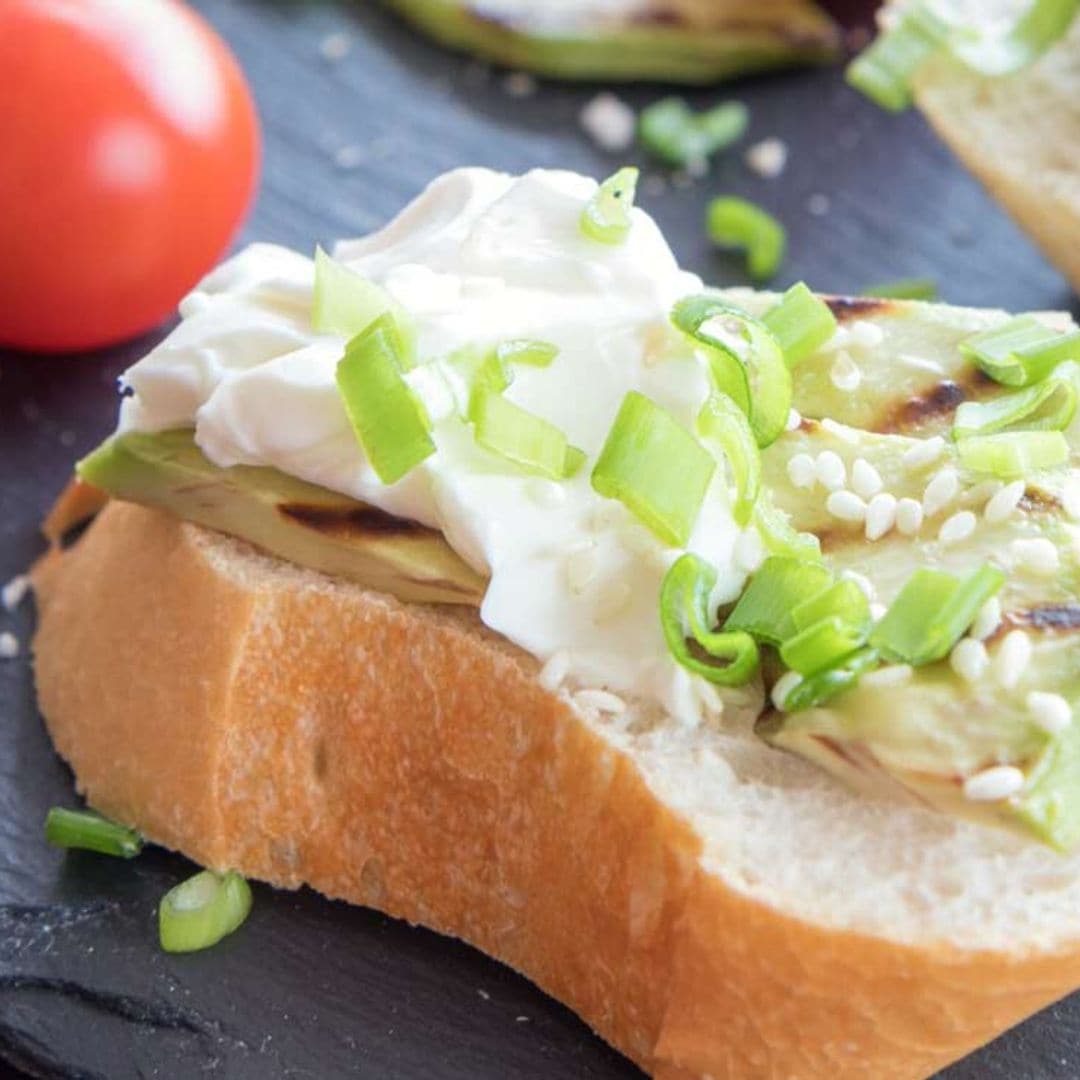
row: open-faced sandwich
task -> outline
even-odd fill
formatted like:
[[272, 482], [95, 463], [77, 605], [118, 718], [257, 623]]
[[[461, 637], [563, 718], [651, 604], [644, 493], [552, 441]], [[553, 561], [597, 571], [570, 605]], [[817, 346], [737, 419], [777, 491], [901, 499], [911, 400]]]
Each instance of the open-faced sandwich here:
[[840, 31], [826, 12], [812, 0], [535, 0], [385, 0], [392, 7], [436, 40], [499, 63], [553, 77], [581, 79], [651, 79], [671, 82], [702, 83], [769, 68], [834, 59], [839, 53]]
[[[1067, 319], [905, 302], [713, 291], [679, 268], [653, 220], [632, 205], [632, 169], [601, 185], [562, 171], [510, 176], [469, 168], [441, 177], [382, 232], [310, 258], [277, 247], [253, 245], [216, 270], [183, 303], [179, 328], [124, 375], [119, 430], [88, 457], [49, 525], [54, 538], [100, 507], [81, 537], [50, 552], [35, 570], [41, 618], [34, 653], [41, 706], [54, 741], [93, 807], [211, 868], [349, 899], [463, 938], [524, 972], [656, 1077], [924, 1077], [1080, 983], [1080, 652], [1080, 479], [1075, 415], [1080, 334]], [[178, 906], [189, 913], [212, 894], [212, 882]]]

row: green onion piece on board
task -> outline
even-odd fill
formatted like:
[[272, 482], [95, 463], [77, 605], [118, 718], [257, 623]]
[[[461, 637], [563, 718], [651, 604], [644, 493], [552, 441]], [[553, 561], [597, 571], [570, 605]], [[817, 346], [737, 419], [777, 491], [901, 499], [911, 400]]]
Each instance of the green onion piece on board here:
[[45, 825], [45, 835], [47, 842], [56, 847], [86, 850], [130, 860], [141, 852], [144, 842], [140, 833], [89, 811], [76, 811], [53, 806], [48, 812]]
[[1031, 315], [1021, 315], [1013, 318], [999, 327], [978, 333], [960, 342], [960, 351], [995, 381], [1011, 387], [1023, 387], [1039, 382], [1064, 361], [1080, 359], [1080, 330], [1062, 334], [1049, 328]]
[[1001, 589], [1006, 576], [994, 567], [985, 564], [962, 582], [949, 574], [926, 568], [915, 570], [870, 635], [870, 644], [892, 660], [921, 666], [944, 658], [972, 624], [982, 606]]
[[319, 247], [315, 256], [315, 279], [311, 318], [313, 329], [320, 333], [332, 333], [351, 338], [364, 330], [378, 318], [386, 314], [393, 314], [398, 353], [407, 366], [411, 365], [412, 343], [403, 311], [384, 289], [334, 259]]
[[569, 445], [565, 434], [553, 424], [513, 403], [498, 393], [483, 391], [478, 395], [470, 417], [474, 423], [476, 440], [482, 446], [525, 470], [556, 480], [562, 480], [574, 474], [585, 460], [583, 452]]
[[775, 555], [791, 557], [810, 562], [821, 562], [822, 557], [819, 539], [811, 533], [798, 531], [793, 528], [786, 514], [773, 504], [767, 491], [761, 491], [754, 509], [754, 522], [759, 530], [766, 549]]
[[714, 388], [731, 398], [747, 416], [756, 441], [760, 447], [768, 446], [785, 430], [793, 395], [792, 377], [779, 342], [763, 323], [718, 297], [705, 293], [684, 298], [675, 304], [671, 314], [671, 323], [706, 349]]
[[715, 444], [726, 459], [735, 487], [735, 497], [732, 510], [737, 525], [744, 526], [750, 522], [760, 489], [761, 469], [760, 453], [746, 417], [736, 404], [726, 394], [712, 393], [699, 413], [697, 420], [697, 432], [707, 444]]
[[734, 196], [722, 196], [711, 200], [706, 211], [706, 230], [711, 242], [723, 248], [745, 251], [747, 271], [755, 281], [764, 281], [774, 276], [783, 261], [787, 244], [786, 230], [774, 216], [750, 201]]
[[399, 349], [399, 339], [392, 316], [383, 315], [347, 344], [345, 354], [336, 369], [336, 381], [347, 415], [366, 456], [380, 480], [389, 485], [399, 480], [436, 450], [430, 435], [430, 419], [403, 377], [403, 363]]
[[791, 619], [795, 632], [801, 632], [808, 629], [823, 619], [837, 616], [849, 625], [859, 629], [864, 635], [869, 632], [871, 621], [869, 602], [863, 590], [851, 580], [842, 579], [830, 585], [816, 595], [797, 604], [791, 611]]
[[1072, 381], [1051, 376], [1039, 384], [983, 402], [963, 402], [955, 412], [952, 434], [957, 439], [1013, 430], [1063, 431], [1071, 422], [1077, 409], [1077, 389]]
[[880, 655], [876, 649], [867, 647], [858, 650], [841, 659], [834, 665], [805, 678], [789, 691], [783, 703], [783, 709], [787, 712], [797, 712], [805, 709], [824, 705], [841, 693], [856, 685], [862, 675], [878, 666]]
[[503, 364], [519, 363], [539, 367], [549, 367], [560, 351], [555, 345], [544, 341], [528, 339], [515, 339], [500, 343], [496, 349], [498, 358]]
[[633, 167], [624, 167], [600, 184], [598, 191], [587, 202], [580, 219], [580, 226], [584, 235], [592, 240], [611, 245], [621, 244], [628, 234], [632, 223], [631, 212], [633, 207], [639, 170]]
[[208, 948], [236, 930], [246, 919], [252, 907], [252, 896], [250, 887], [244, 878], [232, 871], [221, 875], [205, 869], [170, 890], [163, 898], [159, 907], [159, 936], [162, 949], [171, 953], [185, 953]]
[[631, 390], [625, 397], [592, 472], [592, 487], [602, 496], [618, 500], [667, 544], [685, 548], [716, 468], [711, 454], [665, 410], [640, 393]]
[[1080, 9], [1080, 0], [1034, 0], [1007, 33], [957, 34], [950, 43], [950, 49], [954, 56], [971, 69], [987, 77], [1002, 77], [1023, 70], [1032, 64], [1065, 35]]
[[832, 666], [865, 643], [866, 630], [848, 622], [838, 616], [831, 616], [822, 619], [786, 639], [780, 647], [780, 657], [787, 667], [805, 676], [809, 676]]
[[888, 299], [930, 301], [937, 300], [938, 290], [936, 281], [931, 278], [903, 278], [867, 286], [861, 294], [868, 297]]
[[642, 110], [638, 122], [638, 138], [641, 145], [650, 155], [675, 168], [696, 167], [740, 138], [748, 126], [749, 112], [741, 102], [726, 102], [700, 113], [695, 113], [682, 98], [670, 97], [656, 102]]
[[680, 665], [718, 685], [731, 686], [745, 685], [756, 673], [759, 665], [758, 648], [749, 634], [739, 631], [732, 632], [709, 630], [709, 598], [718, 578], [715, 568], [695, 554], [685, 554], [673, 563], [665, 575], [661, 588], [660, 611], [663, 634], [671, 654]]
[[973, 436], [961, 439], [956, 443], [959, 460], [964, 467], [974, 472], [986, 474], [1005, 480], [1022, 478], [1034, 471], [1061, 466], [1069, 461], [1069, 445], [1063, 433], [1056, 431], [1017, 431], [984, 436]]
[[952, 27], [922, 3], [916, 3], [904, 10], [895, 26], [883, 33], [848, 66], [845, 77], [848, 83], [885, 110], [898, 113], [911, 105], [910, 80], [920, 67], [947, 43]]
[[831, 573], [820, 564], [783, 556], [772, 556], [767, 559], [751, 578], [747, 587], [725, 622], [724, 630], [743, 630], [758, 640], [778, 646], [793, 634], [795, 628], [791, 612], [805, 601], [817, 596], [832, 583]]
[[779, 302], [763, 314], [762, 321], [779, 343], [789, 368], [793, 368], [815, 352], [835, 334], [837, 327], [836, 319], [826, 302], [815, 295], [802, 281], [787, 290]]

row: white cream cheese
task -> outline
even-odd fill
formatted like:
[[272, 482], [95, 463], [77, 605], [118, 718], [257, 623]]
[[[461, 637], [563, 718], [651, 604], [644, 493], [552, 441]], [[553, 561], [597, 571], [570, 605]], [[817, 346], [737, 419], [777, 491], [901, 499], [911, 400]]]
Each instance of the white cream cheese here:
[[[194, 425], [198, 447], [218, 466], [265, 465], [436, 527], [465, 560], [491, 577], [480, 615], [485, 623], [545, 662], [557, 655], [572, 684], [649, 699], [687, 723], [696, 723], [715, 694], [671, 659], [661, 633], [657, 603], [663, 573], [681, 552], [666, 546], [618, 503], [601, 497], [590, 487], [590, 470], [626, 392], [640, 390], [691, 428], [709, 387], [702, 362], [669, 327], [668, 314], [676, 299], [703, 288], [698, 278], [680, 271], [656, 224], [638, 209], [626, 243], [612, 247], [589, 240], [578, 229], [580, 212], [596, 183], [567, 172], [534, 171], [518, 179], [482, 169], [460, 169], [441, 177], [379, 234], [338, 245], [336, 257], [389, 292], [416, 324], [419, 364], [409, 378], [435, 420], [436, 453], [390, 488], [375, 478], [349, 425], [333, 379], [345, 339], [314, 333], [309, 320], [315, 267], [310, 259], [281, 248], [254, 244], [208, 276], [183, 303], [178, 329], [123, 377], [135, 394], [123, 403], [121, 428], [148, 431]], [[432, 364], [460, 347], [518, 338], [552, 341], [560, 351], [550, 368], [517, 367], [508, 398], [558, 426], [590, 459], [576, 477], [558, 484], [527, 474], [477, 446], [470, 428], [455, 415], [445, 381]], [[737, 597], [747, 575], [746, 543], [732, 519], [722, 469], [717, 472], [688, 546], [719, 568], [716, 603]]]

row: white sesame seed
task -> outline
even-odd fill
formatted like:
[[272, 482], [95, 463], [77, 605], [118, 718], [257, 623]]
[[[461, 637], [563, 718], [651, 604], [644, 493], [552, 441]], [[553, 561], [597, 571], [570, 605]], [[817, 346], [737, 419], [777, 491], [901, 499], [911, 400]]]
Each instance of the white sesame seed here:
[[821, 346], [819, 351], [823, 353], [830, 353], [835, 352], [847, 346], [850, 340], [850, 335], [847, 325], [838, 325], [832, 336]]
[[985, 673], [989, 664], [988, 652], [982, 642], [966, 636], [958, 642], [952, 650], [949, 657], [950, 666], [955, 673], [969, 683], [973, 683], [979, 680]]
[[983, 512], [987, 522], [994, 524], [1003, 522], [1009, 518], [1016, 509], [1024, 493], [1026, 486], [1024, 480], [1018, 480], [1004, 486], [993, 495], [986, 504]]
[[890, 531], [895, 523], [898, 503], [896, 498], [889, 492], [878, 492], [869, 502], [866, 512], [866, 527], [865, 531], [866, 539], [870, 541], [876, 541]]
[[803, 676], [794, 671], [788, 671], [780, 677], [772, 687], [770, 698], [775, 708], [783, 710], [786, 699], [793, 689], [802, 682]]
[[598, 568], [597, 546], [595, 541], [587, 540], [575, 544], [568, 550], [565, 561], [565, 572], [568, 585], [572, 593], [579, 595], [584, 592], [595, 576]]
[[537, 81], [532, 75], [526, 72], [510, 72], [504, 78], [502, 83], [505, 93], [509, 96], [515, 98], [524, 98], [534, 95], [537, 89]]
[[855, 391], [862, 382], [862, 372], [847, 351], [838, 352], [830, 370], [830, 380], [837, 389], [847, 392]]
[[565, 502], [566, 494], [563, 486], [553, 481], [541, 478], [534, 478], [527, 484], [527, 492], [531, 500], [538, 505], [548, 508], [553, 508], [561, 505]]
[[971, 637], [983, 641], [992, 635], [1000, 625], [1002, 612], [999, 598], [995, 595], [983, 604], [969, 632]]
[[753, 145], [746, 151], [745, 160], [749, 168], [761, 177], [772, 180], [782, 174], [787, 163], [788, 151], [787, 143], [776, 137], [769, 137]]
[[764, 561], [767, 553], [758, 529], [752, 526], [743, 530], [736, 541], [734, 551], [734, 558], [738, 568], [747, 573], [751, 573], [758, 569]]
[[925, 440], [921, 440], [904, 452], [901, 459], [904, 466], [909, 469], [920, 469], [928, 466], [937, 460], [945, 450], [945, 440], [938, 435]]
[[564, 650], [558, 650], [545, 662], [537, 676], [538, 682], [543, 689], [553, 693], [562, 685], [569, 671], [571, 659], [569, 653]]
[[1015, 539], [1009, 544], [1009, 559], [1016, 567], [1034, 575], [1047, 577], [1057, 573], [1060, 567], [1060, 556], [1057, 548], [1052, 541], [1044, 537]]
[[846, 480], [846, 468], [842, 459], [834, 451], [826, 450], [818, 454], [815, 460], [815, 474], [818, 482], [831, 491], [835, 491], [843, 487]]
[[893, 664], [883, 666], [863, 676], [861, 680], [863, 685], [880, 688], [903, 685], [909, 681], [913, 674], [913, 668], [907, 664]]
[[0, 634], [0, 659], [12, 659], [18, 656], [20, 649], [20, 644], [18, 639], [12, 633], [5, 631]]
[[1016, 687], [1027, 670], [1033, 651], [1032, 643], [1027, 634], [1020, 630], [1013, 630], [1008, 633], [998, 647], [994, 661], [994, 668], [998, 683], [1005, 689], [1011, 689]]
[[594, 620], [596, 624], [603, 625], [612, 621], [624, 612], [632, 599], [632, 590], [629, 584], [624, 581], [616, 581], [601, 589], [597, 598], [594, 614]]
[[965, 779], [963, 786], [964, 796], [971, 801], [999, 801], [1016, 794], [1023, 789], [1025, 778], [1023, 772], [1014, 766], [1000, 765], [985, 769]]
[[636, 118], [634, 110], [625, 102], [610, 92], [603, 92], [594, 96], [581, 110], [579, 121], [583, 129], [600, 148], [611, 153], [625, 150], [631, 146], [635, 138]]
[[864, 320], [857, 320], [850, 325], [850, 334], [853, 345], [861, 349], [872, 349], [882, 344], [885, 338], [884, 332], [878, 324]]
[[573, 702], [581, 709], [616, 715], [622, 714], [626, 709], [626, 704], [623, 699], [608, 691], [597, 689], [585, 689], [573, 694]]
[[11, 579], [0, 591], [0, 603], [7, 612], [14, 612], [22, 601], [30, 588], [31, 580], [28, 574], [20, 574]]
[[859, 587], [869, 601], [873, 601], [876, 597], [876, 591], [875, 587], [869, 578], [855, 570], [845, 569], [840, 572], [841, 579], [850, 581]]
[[813, 487], [816, 479], [815, 461], [808, 453], [797, 453], [787, 463], [787, 475], [790, 481], [796, 488], [805, 489]]
[[851, 491], [841, 489], [830, 493], [826, 501], [826, 508], [829, 514], [841, 520], [852, 522], [861, 522], [865, 520], [867, 511], [867, 506], [865, 502]]
[[320, 52], [323, 58], [329, 62], [336, 62], [344, 58], [350, 50], [351, 46], [350, 38], [344, 33], [333, 33], [325, 37], [320, 44]]
[[948, 518], [943, 522], [939, 530], [938, 539], [941, 544], [946, 546], [962, 542], [973, 534], [976, 526], [976, 516], [970, 511], [959, 511]]
[[1075, 521], [1080, 521], [1080, 479], [1073, 477], [1065, 481], [1061, 496], [1063, 508], [1068, 516]]
[[798, 430], [802, 422], [801, 414], [795, 409], [791, 407], [784, 427], [787, 432]]
[[925, 517], [931, 517], [941, 511], [955, 498], [959, 491], [959, 481], [956, 471], [949, 466], [940, 470], [927, 484], [922, 497], [922, 503]]
[[989, 479], [978, 482], [964, 491], [965, 505], [971, 507], [986, 503], [1005, 486], [1000, 480]]
[[854, 461], [851, 471], [851, 489], [861, 497], [868, 500], [880, 492], [884, 486], [880, 475], [875, 467], [863, 458], [859, 457]]
[[1040, 691], [1030, 691], [1026, 697], [1026, 706], [1038, 726], [1051, 735], [1059, 734], [1068, 728], [1072, 721], [1072, 708], [1068, 701], [1060, 694]]
[[921, 503], [914, 499], [906, 497], [898, 500], [896, 515], [896, 526], [901, 533], [908, 536], [912, 536], [918, 533], [923, 523], [924, 511]]

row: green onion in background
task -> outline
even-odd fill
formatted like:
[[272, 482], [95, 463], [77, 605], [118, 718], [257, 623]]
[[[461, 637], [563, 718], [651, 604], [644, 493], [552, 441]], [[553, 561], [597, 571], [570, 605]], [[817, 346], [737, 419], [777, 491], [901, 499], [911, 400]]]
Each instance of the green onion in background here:
[[639, 170], [633, 167], [624, 167], [600, 184], [598, 191], [587, 202], [580, 219], [581, 230], [586, 237], [605, 244], [614, 245], [622, 243], [629, 232]]
[[138, 832], [89, 811], [78, 811], [57, 807], [49, 809], [45, 825], [45, 837], [50, 844], [63, 848], [81, 849], [126, 859], [134, 858], [142, 851], [144, 841]]
[[711, 242], [723, 248], [739, 250], [746, 252], [747, 273], [756, 281], [764, 281], [775, 275], [783, 260], [786, 250], [787, 239], [784, 227], [774, 216], [750, 201], [734, 196], [721, 196], [710, 201], [706, 213], [706, 230]]
[[868, 286], [861, 291], [863, 296], [887, 299], [933, 301], [938, 298], [938, 288], [935, 280], [927, 277], [922, 278], [914, 277], [897, 279]]
[[638, 138], [641, 145], [649, 154], [671, 167], [699, 171], [705, 166], [709, 158], [738, 140], [746, 131], [749, 119], [748, 111], [742, 103], [735, 101], [726, 102], [696, 114], [682, 98], [668, 97], [648, 106], [641, 112], [638, 122]]
[[246, 919], [252, 907], [252, 891], [244, 878], [232, 871], [222, 874], [205, 869], [167, 892], [159, 906], [159, 936], [162, 949], [171, 953], [184, 953], [208, 948], [236, 930]]

